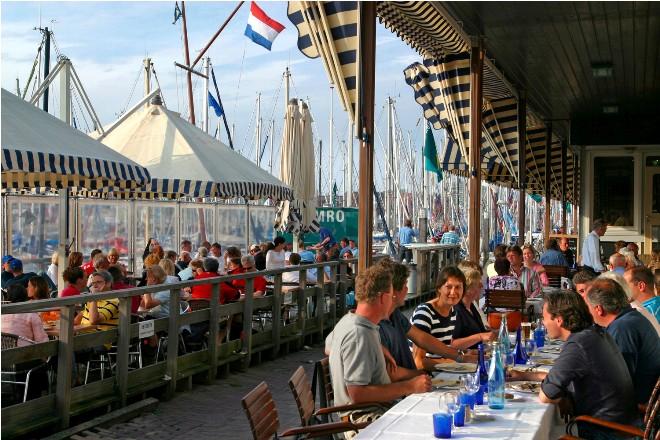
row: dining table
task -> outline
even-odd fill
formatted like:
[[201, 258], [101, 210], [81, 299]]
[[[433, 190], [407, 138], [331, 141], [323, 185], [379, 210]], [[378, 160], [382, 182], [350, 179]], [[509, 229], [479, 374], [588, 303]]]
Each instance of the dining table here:
[[[453, 427], [452, 438], [469, 440], [480, 439], [554, 440], [565, 433], [565, 424], [555, 404], [540, 403], [537, 387], [529, 390], [521, 389], [516, 382], [507, 382], [505, 389], [507, 399], [503, 409], [490, 409], [487, 404], [487, 394], [484, 398], [486, 405], [476, 405], [472, 419], [462, 427]], [[409, 395], [390, 408], [385, 414], [358, 433], [357, 439], [399, 440], [404, 439], [434, 439], [433, 428], [433, 414], [439, 412], [439, 397], [443, 392], [459, 389], [460, 375], [466, 372], [455, 373], [447, 371], [434, 372], [433, 382], [439, 385], [432, 392]], [[517, 365], [512, 368], [524, 371], [548, 371], [561, 350], [561, 343], [557, 341], [549, 341], [548, 345], [535, 353], [528, 365]]]

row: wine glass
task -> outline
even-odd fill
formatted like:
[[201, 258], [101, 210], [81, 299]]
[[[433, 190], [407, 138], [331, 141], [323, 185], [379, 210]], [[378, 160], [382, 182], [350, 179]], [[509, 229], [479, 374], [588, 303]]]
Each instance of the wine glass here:
[[453, 424], [454, 415], [459, 412], [461, 403], [460, 402], [460, 394], [456, 391], [448, 391], [443, 393], [439, 397], [439, 404], [440, 412], [445, 412], [452, 415], [452, 422]]
[[468, 394], [474, 394], [479, 390], [480, 386], [479, 376], [478, 372], [473, 374], [464, 375], [460, 377], [461, 388]]
[[534, 364], [532, 357], [535, 356], [536, 344], [535, 340], [532, 338], [525, 340], [525, 347], [526, 353], [528, 357], [527, 361], [528, 365], [530, 365]]

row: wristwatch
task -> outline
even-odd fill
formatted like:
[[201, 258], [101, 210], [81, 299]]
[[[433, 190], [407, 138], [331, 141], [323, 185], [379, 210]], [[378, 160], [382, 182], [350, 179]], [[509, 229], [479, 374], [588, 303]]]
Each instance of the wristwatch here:
[[457, 360], [455, 361], [461, 363], [463, 362], [465, 353], [464, 350], [460, 349], [458, 349], [458, 354], [455, 360]]

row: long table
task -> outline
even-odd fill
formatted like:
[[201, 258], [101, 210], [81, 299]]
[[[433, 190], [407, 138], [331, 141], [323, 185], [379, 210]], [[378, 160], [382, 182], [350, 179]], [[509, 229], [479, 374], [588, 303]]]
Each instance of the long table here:
[[[476, 412], [481, 420], [476, 420], [452, 431], [452, 438], [463, 439], [516, 439], [535, 440], [556, 439], [564, 433], [564, 425], [554, 404], [541, 404], [536, 395], [513, 392], [514, 400], [506, 402], [504, 410], [490, 410], [487, 405], [476, 405]], [[408, 396], [367, 427], [359, 432], [357, 438], [361, 440], [370, 439], [388, 440], [417, 439], [434, 439], [433, 431], [432, 414], [438, 412], [439, 398], [440, 391]]]

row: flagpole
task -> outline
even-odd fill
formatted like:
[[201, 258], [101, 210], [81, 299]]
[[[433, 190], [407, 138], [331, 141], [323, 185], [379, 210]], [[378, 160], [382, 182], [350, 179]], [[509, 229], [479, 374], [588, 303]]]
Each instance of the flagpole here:
[[209, 102], [208, 96], [209, 92], [209, 64], [210, 60], [208, 56], [203, 59], [203, 71], [206, 76], [203, 81], [204, 81], [203, 93], [202, 118], [202, 128], [205, 133], [209, 133], [209, 114], [208, 112]]
[[330, 186], [331, 198], [332, 196], [334, 179], [333, 154], [333, 87], [334, 86], [330, 85], [330, 108], [329, 131], [329, 162], [330, 182]]
[[[244, 1], [240, 1], [238, 5], [235, 8], [230, 15], [221, 26], [206, 45], [200, 52], [190, 67], [194, 67], [197, 63], [204, 55], [209, 48], [224, 29], [240, 8], [243, 5]], [[184, 14], [183, 9], [181, 14]], [[182, 9], [183, 7], [183, 1], [182, 3]]]

